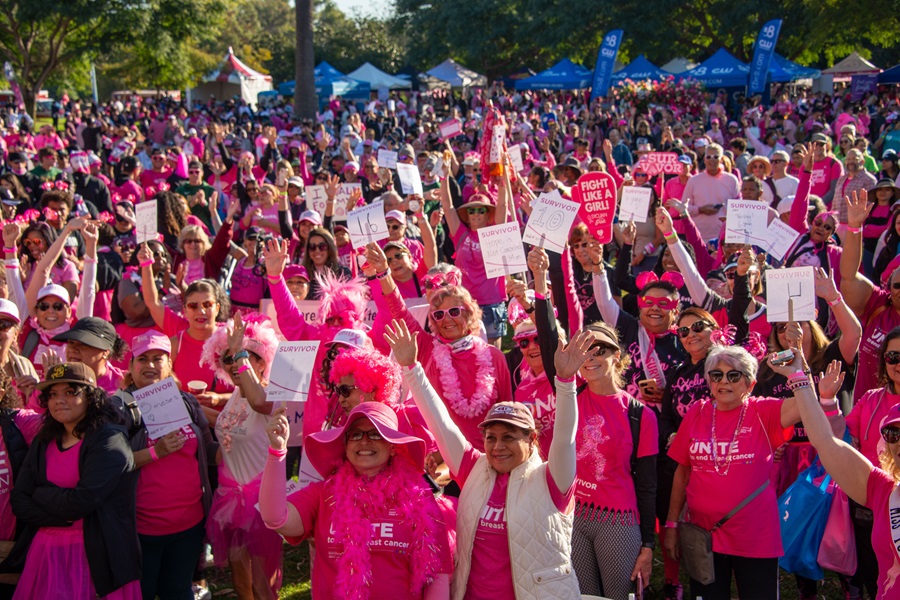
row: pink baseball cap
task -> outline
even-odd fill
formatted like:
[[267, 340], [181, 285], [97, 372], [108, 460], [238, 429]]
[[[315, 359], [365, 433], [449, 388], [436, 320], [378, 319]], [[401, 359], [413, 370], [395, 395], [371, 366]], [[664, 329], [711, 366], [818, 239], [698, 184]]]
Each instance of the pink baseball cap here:
[[151, 350], [160, 350], [170, 354], [171, 352], [171, 343], [169, 338], [159, 331], [151, 330], [133, 338], [131, 346], [133, 356], [136, 357], [140, 356]]
[[406, 221], [405, 216], [401, 211], [397, 210], [391, 210], [385, 214], [385, 219], [388, 220], [392, 219], [403, 223]]
[[285, 280], [290, 278], [299, 276], [304, 278], [308, 283], [310, 280], [307, 270], [302, 265], [290, 264], [284, 268], [282, 275]]

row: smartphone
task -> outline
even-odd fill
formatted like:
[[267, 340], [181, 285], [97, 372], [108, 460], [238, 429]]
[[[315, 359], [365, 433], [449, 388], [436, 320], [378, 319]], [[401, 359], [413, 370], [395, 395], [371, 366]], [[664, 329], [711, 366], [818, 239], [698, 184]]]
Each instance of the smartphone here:
[[793, 361], [794, 357], [794, 352], [790, 349], [786, 349], [788, 350], [781, 351], [775, 354], [770, 361], [773, 366], [778, 366], [785, 365]]
[[409, 208], [412, 212], [417, 213], [419, 212], [421, 208], [421, 203], [417, 200], [410, 200], [409, 203]]
[[657, 389], [657, 381], [654, 379], [644, 379], [646, 380], [641, 380], [637, 383], [641, 389], [641, 391], [650, 394], [656, 393]]
[[278, 169], [276, 180], [276, 186], [280, 188], [285, 186], [286, 182], [286, 177], [287, 173], [285, 169]]

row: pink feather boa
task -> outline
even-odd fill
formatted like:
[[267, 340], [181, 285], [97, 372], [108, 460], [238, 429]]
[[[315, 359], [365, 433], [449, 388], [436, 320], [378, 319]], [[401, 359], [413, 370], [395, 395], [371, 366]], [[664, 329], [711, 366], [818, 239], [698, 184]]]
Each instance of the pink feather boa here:
[[[269, 318], [258, 313], [249, 313], [243, 317], [246, 326], [242, 348], [256, 354], [264, 360], [265, 366], [263, 378], [267, 378], [277, 349], [278, 339]], [[233, 321], [229, 320], [227, 324], [220, 325], [213, 334], [204, 344], [199, 363], [214, 370], [217, 378], [226, 382], [231, 381], [229, 372], [222, 367], [221, 358], [228, 347], [228, 332], [231, 328]]]
[[345, 462], [328, 483], [328, 493], [335, 498], [332, 526], [336, 540], [344, 550], [338, 559], [335, 596], [351, 600], [369, 600], [369, 587], [373, 580], [369, 543], [372, 531], [371, 520], [373, 515], [385, 513], [388, 508], [394, 508], [403, 520], [413, 531], [409, 556], [409, 568], [411, 576], [410, 591], [419, 595], [439, 572], [441, 561], [438, 550], [438, 531], [435, 524], [443, 520], [440, 508], [430, 489], [424, 484], [420, 475], [406, 460], [392, 459], [392, 464], [372, 478], [358, 474], [350, 462]]

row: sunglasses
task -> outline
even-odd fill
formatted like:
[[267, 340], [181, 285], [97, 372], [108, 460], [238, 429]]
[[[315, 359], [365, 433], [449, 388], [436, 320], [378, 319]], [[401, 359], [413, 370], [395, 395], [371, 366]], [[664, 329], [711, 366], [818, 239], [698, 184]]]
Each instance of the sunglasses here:
[[371, 441], [379, 441], [383, 440], [383, 436], [379, 434], [377, 430], [372, 430], [368, 431], [357, 431], [351, 432], [346, 435], [346, 440], [349, 441], [359, 442], [364, 438], [362, 437], [366, 437]]
[[251, 192], [258, 192], [260, 188], [256, 187], [247, 187], [245, 188], [248, 193]]
[[537, 334], [522, 337], [515, 340], [516, 345], [523, 350], [527, 348], [531, 343], [537, 343]]
[[451, 283], [446, 280], [441, 280], [437, 282], [433, 280], [429, 280], [424, 282], [424, 287], [425, 285], [426, 290], [432, 290], [451, 285]]
[[462, 313], [465, 309], [460, 306], [456, 306], [446, 309], [436, 310], [431, 313], [432, 318], [437, 322], [443, 320], [446, 314], [452, 318], [458, 318]]
[[884, 359], [886, 364], [891, 365], [895, 365], [900, 364], [900, 352], [896, 351], [890, 351], [885, 354]]
[[312, 251], [317, 250], [323, 252], [328, 251], [328, 244], [325, 242], [321, 242], [317, 243], [310, 243], [308, 246], [308, 250]]
[[787, 324], [783, 323], [782, 323], [775, 325], [776, 332], [780, 334], [784, 333], [786, 330]]
[[487, 213], [487, 208], [483, 207], [471, 207], [467, 209], [467, 213], [470, 215], [476, 215], [474, 214], [483, 215]]
[[7, 331], [13, 327], [16, 326], [16, 323], [7, 320], [3, 320], [1, 321], [0, 322], [0, 332], [4, 332]]
[[136, 244], [129, 242], [122, 242], [116, 244], [119, 249], [123, 252], [133, 252], [136, 248]]
[[348, 398], [357, 387], [352, 385], [341, 384], [334, 387], [335, 392], [344, 398]]
[[834, 226], [825, 222], [821, 220], [817, 220], [815, 221], [814, 221], [813, 225], [821, 227], [826, 231], [834, 231]]
[[709, 380], [714, 383], [718, 383], [722, 381], [723, 377], [731, 384], [738, 383], [746, 375], [739, 370], [731, 370], [726, 373], [720, 370], [713, 370], [708, 373]]
[[781, 163], [783, 163], [787, 162], [783, 159], [774, 159], [770, 162], [772, 162], [772, 164]]
[[824, 142], [818, 141], [817, 142], [813, 142], [812, 145], [817, 147], [820, 146], [825, 146], [826, 144]]
[[390, 256], [386, 256], [386, 260], [387, 260], [389, 264], [395, 261], [400, 262], [404, 261], [403, 260], [404, 254], [402, 253], [398, 253]]
[[187, 239], [182, 243], [185, 245], [192, 244], [190, 245], [196, 244], [200, 244], [202, 240], [198, 239]]
[[218, 305], [218, 303], [214, 301], [204, 301], [202, 302], [189, 302], [185, 304], [185, 307], [191, 310], [197, 310], [201, 308], [209, 310]]
[[677, 332], [680, 338], [687, 338], [691, 331], [695, 333], [700, 333], [706, 329], [713, 327], [708, 322], [704, 321], [697, 321], [689, 326], [683, 326], [677, 328]]
[[24, 245], [28, 247], [42, 247], [44, 244], [43, 240], [37, 239], [25, 239], [23, 242]]
[[397, 224], [393, 225], [389, 225], [388, 227], [391, 231], [395, 231], [400, 230], [403, 226], [400, 224]]
[[55, 311], [60, 312], [64, 310], [67, 305], [61, 302], [50, 303], [48, 302], [41, 302], [36, 305], [37, 309], [41, 311], [46, 311], [51, 308]]
[[665, 297], [661, 297], [639, 296], [638, 301], [639, 308], [647, 308], [657, 306], [663, 310], [671, 310], [677, 308], [678, 304], [678, 301]]
[[590, 244], [587, 242], [583, 242], [579, 243], [576, 243], [571, 245], [572, 248], [577, 250], [580, 249], [584, 249], [589, 248]]
[[191, 174], [199, 174], [203, 172], [200, 170], [188, 170], [188, 173]]
[[589, 352], [592, 352], [592, 356], [597, 357], [603, 357], [607, 352], [614, 353], [617, 349], [599, 342], [596, 342], [589, 347]]
[[634, 173], [634, 177], [637, 178], [647, 178], [648, 176], [648, 174], [644, 173]]
[[891, 426], [887, 426], [881, 429], [881, 435], [885, 442], [890, 444], [897, 443], [900, 439], [900, 429]]

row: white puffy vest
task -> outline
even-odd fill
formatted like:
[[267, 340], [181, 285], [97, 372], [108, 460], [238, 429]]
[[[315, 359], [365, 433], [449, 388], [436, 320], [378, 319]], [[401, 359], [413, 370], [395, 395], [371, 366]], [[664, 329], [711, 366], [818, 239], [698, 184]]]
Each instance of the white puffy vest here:
[[[578, 583], [570, 560], [573, 516], [560, 513], [550, 495], [547, 480], [547, 464], [542, 462], [536, 450], [527, 461], [511, 472], [507, 492], [505, 512], [516, 600], [577, 600], [581, 598]], [[470, 571], [473, 545], [479, 517], [494, 487], [497, 474], [489, 465], [486, 456], [481, 456], [466, 481], [460, 497], [457, 520], [458, 558], [451, 594], [453, 600], [463, 600]]]

